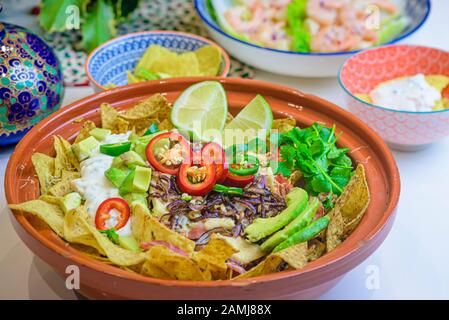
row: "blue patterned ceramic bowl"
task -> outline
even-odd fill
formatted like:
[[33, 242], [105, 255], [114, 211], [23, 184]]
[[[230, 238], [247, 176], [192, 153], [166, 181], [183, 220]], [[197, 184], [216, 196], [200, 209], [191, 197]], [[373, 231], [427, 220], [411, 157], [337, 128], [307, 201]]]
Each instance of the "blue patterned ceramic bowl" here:
[[0, 146], [17, 143], [27, 131], [39, 121], [58, 109], [61, 104], [64, 92], [63, 79], [59, 61], [51, 48], [41, 38], [24, 28], [12, 24], [0, 23]]
[[150, 45], [157, 44], [178, 53], [193, 51], [205, 45], [213, 45], [219, 48], [222, 53], [222, 62], [218, 76], [227, 76], [230, 66], [229, 58], [226, 52], [220, 47], [211, 41], [202, 37], [193, 34], [171, 31], [146, 31], [144, 32], [132, 33], [115, 38], [99, 46], [89, 55], [86, 65], [86, 72], [91, 84], [96, 92], [107, 90], [106, 84], [112, 84], [118, 86], [122, 86], [128, 84], [127, 71], [133, 71], [138, 62], [146, 50]]

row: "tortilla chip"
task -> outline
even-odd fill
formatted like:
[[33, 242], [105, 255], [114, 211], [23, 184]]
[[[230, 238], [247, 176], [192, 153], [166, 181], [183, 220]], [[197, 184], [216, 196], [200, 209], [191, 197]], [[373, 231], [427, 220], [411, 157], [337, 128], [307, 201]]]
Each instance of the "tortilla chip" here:
[[56, 152], [55, 163], [55, 176], [60, 177], [63, 170], [70, 171], [79, 171], [80, 165], [79, 167], [79, 162], [72, 150], [70, 143], [60, 136], [54, 136], [54, 148]]
[[223, 279], [227, 279], [227, 267], [226, 262], [237, 250], [232, 246], [224, 239], [213, 237], [209, 242], [201, 251], [195, 252], [193, 256], [193, 260], [197, 262], [200, 268], [206, 273], [210, 272], [213, 280]]
[[76, 138], [74, 143], [77, 143], [83, 140], [84, 140], [90, 136], [90, 131], [96, 128], [96, 127], [95, 123], [89, 120], [85, 122], [84, 122]]
[[39, 153], [34, 153], [31, 158], [34, 167], [40, 184], [40, 192], [42, 196], [47, 193], [49, 188], [52, 186], [54, 178], [55, 164], [55, 159], [45, 154]]
[[11, 209], [24, 211], [32, 214], [38, 217], [47, 223], [52, 230], [60, 236], [63, 237], [63, 232], [64, 214], [61, 208], [57, 205], [46, 202], [42, 200], [32, 200], [19, 204], [10, 204], [7, 206]]
[[131, 72], [129, 71], [127, 71], [128, 84], [132, 84], [141, 82], [141, 80]]
[[272, 129], [278, 130], [279, 133], [282, 133], [287, 132], [294, 128], [296, 125], [296, 121], [294, 118], [288, 117], [289, 118], [278, 119], [274, 119], [272, 125]]
[[142, 266], [140, 273], [147, 276], [160, 279], [173, 279], [173, 277], [162, 269], [162, 268], [148, 260], [146, 260]]
[[122, 248], [116, 245], [109, 240], [106, 235], [101, 233], [85, 219], [81, 219], [80, 221], [91, 233], [97, 242], [99, 247], [104, 251], [106, 255], [113, 264], [120, 266], [130, 266], [138, 264], [144, 261], [144, 257], [143, 253], [138, 253], [128, 250]]
[[230, 123], [234, 118], [234, 116], [229, 112], [228, 111], [226, 122], [226, 124]]
[[72, 172], [63, 170], [61, 174], [61, 178], [60, 181], [53, 185], [53, 186], [49, 188], [48, 193], [53, 196], [58, 197], [62, 197], [69, 193], [73, 191], [71, 182], [76, 179], [80, 178], [80, 173], [78, 172]]
[[100, 107], [101, 117], [102, 128], [111, 130], [113, 133], [117, 133], [116, 130], [116, 122], [119, 114], [110, 104], [106, 103], [102, 103]]
[[[209, 280], [210, 278], [205, 275], [196, 263], [191, 259], [181, 255], [171, 250], [164, 246], [153, 246], [146, 253], [147, 262], [145, 263], [143, 268], [144, 272], [164, 271], [171, 279], [200, 281], [203, 280]], [[152, 276], [166, 276], [162, 274], [152, 274]]]
[[141, 239], [142, 242], [150, 242], [156, 240], [165, 241], [181, 249], [189, 255], [193, 254], [195, 246], [195, 242], [187, 238], [176, 232], [171, 230], [162, 224], [156, 219], [152, 217], [147, 217], [145, 224], [145, 229]]
[[247, 272], [235, 278], [244, 279], [267, 274], [277, 272], [286, 264], [291, 267], [296, 269], [300, 269], [304, 267], [308, 262], [307, 255], [307, 243], [301, 243], [294, 246], [290, 247], [278, 252], [271, 254], [264, 260]]
[[313, 261], [317, 259], [323, 255], [326, 251], [326, 245], [322, 242], [317, 239], [313, 239], [308, 242], [307, 258], [309, 262]]
[[222, 58], [220, 49], [216, 46], [206, 45], [196, 50], [195, 52], [199, 65], [199, 72], [201, 76], [217, 76], [219, 72], [220, 67]]
[[131, 230], [134, 237], [138, 243], [141, 243], [144, 235], [145, 229], [145, 225], [150, 216], [148, 213], [146, 208], [139, 204], [137, 204], [133, 206], [132, 211]]
[[82, 244], [94, 248], [99, 254], [105, 255], [105, 251], [103, 249], [99, 244], [91, 232], [85, 225], [83, 221], [89, 221], [90, 218], [84, 206], [83, 206], [71, 211], [66, 214], [64, 219], [63, 234], [64, 239], [69, 242], [72, 243]]
[[167, 48], [157, 45], [150, 45], [144, 54], [139, 61], [135, 69], [136, 70], [142, 68], [151, 71], [155, 73], [163, 73], [171, 75], [169, 76], [173, 76], [172, 71], [177, 68], [173, 66], [174, 61], [176, 61], [178, 57], [177, 53], [173, 52]]
[[170, 120], [171, 119], [166, 119], [164, 120], [160, 123], [159, 123], [158, 127], [160, 131], [166, 130], [168, 131], [174, 128], [173, 124], [172, 123]]
[[362, 218], [370, 202], [370, 194], [366, 179], [363, 165], [359, 164], [356, 169], [355, 173], [346, 187], [342, 195], [338, 198], [334, 207], [329, 213], [330, 221], [326, 234], [326, 242], [327, 252], [332, 250], [354, 230]]

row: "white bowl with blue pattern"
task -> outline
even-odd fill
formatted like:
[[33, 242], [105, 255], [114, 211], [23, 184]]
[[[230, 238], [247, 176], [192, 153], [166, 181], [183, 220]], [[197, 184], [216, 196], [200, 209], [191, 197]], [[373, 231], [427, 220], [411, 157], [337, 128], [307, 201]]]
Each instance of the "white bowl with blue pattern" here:
[[[354, 51], [330, 53], [319, 53], [313, 52], [305, 53], [268, 48], [244, 41], [233, 36], [224, 31], [218, 24], [212, 16], [208, 8], [208, 0], [194, 0], [196, 10], [214, 40], [224, 48], [234, 57], [241, 61], [259, 69], [283, 75], [303, 77], [337, 77], [339, 68], [346, 60], [359, 51]], [[404, 15], [410, 18], [410, 24], [393, 40], [385, 44], [390, 44], [398, 42], [407, 38], [420, 29], [427, 19], [431, 8], [430, 0], [398, 0], [404, 9]]]
[[223, 49], [212, 41], [196, 35], [186, 33], [171, 31], [144, 31], [142, 32], [132, 33], [112, 39], [96, 48], [87, 58], [86, 67], [86, 73], [91, 85], [97, 93], [107, 90], [107, 85], [123, 86], [128, 84], [127, 71], [133, 71], [138, 62], [146, 50], [151, 45], [159, 45], [178, 53], [193, 51], [206, 45], [212, 45], [217, 47], [221, 50], [222, 60], [218, 76], [226, 77], [230, 68], [230, 62], [229, 57]]

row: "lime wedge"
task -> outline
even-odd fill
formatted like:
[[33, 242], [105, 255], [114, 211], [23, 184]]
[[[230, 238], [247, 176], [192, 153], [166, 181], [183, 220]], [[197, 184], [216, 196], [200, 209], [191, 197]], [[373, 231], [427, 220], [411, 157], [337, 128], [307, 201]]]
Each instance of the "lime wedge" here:
[[228, 138], [233, 134], [238, 136], [241, 141], [242, 135], [246, 143], [257, 137], [268, 135], [272, 126], [273, 116], [272, 111], [268, 103], [261, 95], [257, 95], [248, 105], [244, 107], [236, 117], [229, 123], [225, 126], [225, 137], [224, 146], [230, 146], [236, 142]]
[[222, 85], [216, 81], [205, 81], [193, 85], [186, 89], [177, 99], [174, 104], [171, 114], [171, 120], [174, 126], [183, 133], [190, 135], [194, 140], [201, 141], [209, 141], [211, 132], [214, 130], [219, 133], [223, 130], [226, 120], [228, 112], [226, 94]]

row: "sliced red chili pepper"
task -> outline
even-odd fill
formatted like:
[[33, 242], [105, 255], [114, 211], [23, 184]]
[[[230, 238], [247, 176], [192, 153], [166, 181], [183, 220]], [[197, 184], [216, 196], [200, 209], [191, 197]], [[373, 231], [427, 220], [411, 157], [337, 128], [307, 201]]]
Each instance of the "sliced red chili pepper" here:
[[442, 97], [446, 99], [449, 99], [449, 85], [448, 85], [443, 89], [442, 93]]
[[217, 166], [217, 170], [216, 175], [217, 183], [222, 183], [225, 181], [227, 173], [229, 168], [227, 163], [225, 150], [217, 143], [213, 142], [209, 142], [202, 147], [201, 154], [201, 158], [203, 162], [214, 162]]
[[225, 185], [235, 187], [240, 187], [242, 188], [254, 181], [254, 175], [242, 176], [237, 175], [230, 172], [227, 173], [226, 179], [224, 183]]
[[[95, 220], [96, 228], [100, 230], [105, 230], [113, 228], [116, 230], [118, 230], [125, 226], [130, 216], [130, 210], [129, 206], [125, 200], [121, 198], [110, 198], [103, 201], [98, 208], [96, 214]], [[115, 218], [117, 222], [115, 226], [107, 226], [107, 221], [112, 218], [111, 212], [114, 208], [120, 214]]]
[[[165, 132], [167, 133], [160, 134], [154, 137], [148, 144], [146, 148], [146, 156], [149, 162], [154, 169], [161, 172], [174, 175], [178, 173], [181, 163], [172, 164], [162, 163], [156, 154], [156, 150], [154, 150], [157, 144], [165, 139], [177, 142], [181, 148], [178, 155], [183, 158], [182, 163], [190, 163], [191, 159], [191, 150], [190, 143], [180, 134], [173, 132]], [[166, 149], [168, 154], [172, 148]]]
[[205, 195], [210, 192], [215, 184], [216, 180], [216, 164], [212, 162], [209, 163], [205, 162], [200, 165], [190, 164], [182, 164], [179, 169], [177, 180], [177, 184], [182, 191], [191, 195], [197, 196], [201, 196]]

